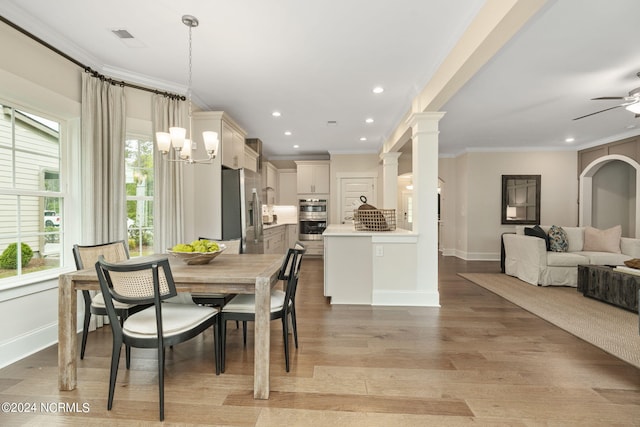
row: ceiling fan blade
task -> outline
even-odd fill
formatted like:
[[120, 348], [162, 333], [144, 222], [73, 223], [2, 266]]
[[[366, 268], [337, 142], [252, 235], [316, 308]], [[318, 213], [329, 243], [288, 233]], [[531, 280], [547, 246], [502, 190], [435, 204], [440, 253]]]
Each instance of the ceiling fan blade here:
[[590, 99], [592, 100], [623, 100], [627, 98], [625, 97], [599, 97], [595, 98]]
[[578, 117], [573, 119], [574, 121], [597, 114], [614, 109], [622, 107], [622, 105], [618, 105], [616, 106], [602, 110], [592, 113], [582, 116]]

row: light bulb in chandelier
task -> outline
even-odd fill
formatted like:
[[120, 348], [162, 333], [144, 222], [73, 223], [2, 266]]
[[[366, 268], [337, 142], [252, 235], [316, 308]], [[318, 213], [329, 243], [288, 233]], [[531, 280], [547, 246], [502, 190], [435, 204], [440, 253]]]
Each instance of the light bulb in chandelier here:
[[210, 131], [203, 131], [202, 136], [207, 155], [207, 159], [193, 159], [193, 155], [192, 151], [196, 145], [192, 138], [192, 105], [191, 96], [192, 74], [192, 28], [199, 26], [199, 21], [193, 15], [184, 15], [181, 20], [189, 29], [189, 50], [188, 87], [187, 91], [188, 107], [189, 135], [187, 135], [187, 129], [180, 127], [170, 127], [168, 132], [156, 132], [156, 139], [158, 150], [166, 157], [172, 146], [176, 152], [176, 159], [171, 161], [180, 161], [192, 164], [195, 163], [211, 163], [216, 156], [219, 144], [218, 133]]
[[185, 139], [184, 142], [182, 149], [180, 151], [180, 155], [179, 153], [180, 158], [187, 160], [191, 158], [192, 152], [192, 143], [190, 139]]
[[177, 150], [181, 150], [185, 142], [186, 134], [186, 129], [179, 127], [169, 127], [169, 133], [171, 137], [171, 143], [173, 147]]

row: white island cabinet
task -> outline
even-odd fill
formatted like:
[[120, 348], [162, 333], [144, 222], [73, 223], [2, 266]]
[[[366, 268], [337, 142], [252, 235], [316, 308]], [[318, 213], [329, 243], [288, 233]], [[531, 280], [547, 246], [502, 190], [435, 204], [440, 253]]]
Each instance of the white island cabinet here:
[[337, 225], [329, 225], [323, 234], [324, 244], [324, 295], [331, 298], [331, 304], [393, 305], [398, 306], [415, 305], [413, 296], [416, 288], [416, 251], [417, 235], [410, 231], [398, 229], [394, 231], [378, 232], [355, 231], [352, 224], [341, 224]]

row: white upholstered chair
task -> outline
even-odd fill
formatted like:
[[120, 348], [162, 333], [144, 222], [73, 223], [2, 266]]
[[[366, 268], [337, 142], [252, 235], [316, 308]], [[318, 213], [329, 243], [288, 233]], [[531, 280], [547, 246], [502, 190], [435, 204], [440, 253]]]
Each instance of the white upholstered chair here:
[[[113, 340], [107, 409], [112, 410], [117, 374], [122, 344], [136, 347], [157, 349], [159, 393], [159, 404], [160, 420], [164, 420], [164, 349], [195, 337], [210, 327], [214, 328], [214, 353], [216, 375], [220, 373], [219, 356], [220, 350], [218, 324], [218, 309], [204, 306], [164, 303], [163, 301], [177, 294], [175, 285], [168, 260], [164, 259], [138, 263], [123, 263], [115, 264], [106, 262], [101, 256], [95, 266], [113, 334]], [[141, 305], [152, 304], [151, 306], [130, 316], [120, 326], [114, 304], [116, 302]]]

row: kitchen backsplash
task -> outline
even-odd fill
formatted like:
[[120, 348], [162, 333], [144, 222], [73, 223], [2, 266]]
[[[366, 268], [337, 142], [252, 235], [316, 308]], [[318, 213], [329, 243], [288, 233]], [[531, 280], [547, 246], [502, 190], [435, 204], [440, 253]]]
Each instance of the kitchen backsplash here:
[[281, 205], [263, 205], [262, 210], [263, 216], [275, 216], [277, 224], [298, 224], [298, 210], [297, 206]]

